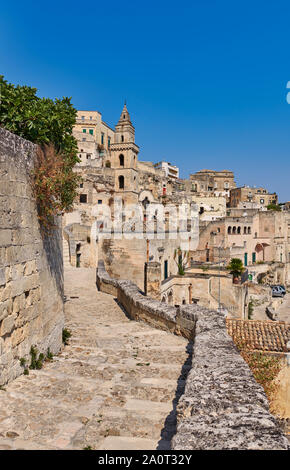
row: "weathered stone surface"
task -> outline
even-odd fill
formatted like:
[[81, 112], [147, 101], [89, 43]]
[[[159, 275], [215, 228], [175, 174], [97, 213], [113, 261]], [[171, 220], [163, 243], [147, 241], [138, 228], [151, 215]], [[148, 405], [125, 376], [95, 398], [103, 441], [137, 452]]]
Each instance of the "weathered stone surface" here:
[[[31, 370], [28, 376], [21, 376], [0, 390], [0, 449], [82, 449], [87, 446], [97, 449], [170, 449], [170, 440], [176, 429], [175, 404], [185, 385], [186, 370], [184, 364], [189, 360], [188, 341], [180, 336], [169, 335], [142, 322], [130, 321], [113, 297], [96, 290], [94, 270], [71, 268], [65, 274], [65, 287], [66, 301], [65, 306], [66, 326], [72, 333], [69, 343], [52, 362], [46, 362], [41, 370], [35, 371]], [[23, 356], [26, 351], [19, 350]], [[19, 346], [24, 347], [24, 341]]]
[[[276, 420], [270, 413], [267, 399], [263, 389], [255, 380], [249, 368], [240, 355], [231, 339], [226, 332], [225, 320], [217, 311], [198, 310], [197, 318], [192, 368], [188, 376], [184, 393], [179, 402], [177, 409], [178, 425], [176, 434], [172, 442], [172, 449], [207, 449], [211, 450], [222, 449], [287, 449], [289, 442], [283, 434]], [[187, 311], [193, 307], [185, 307]]]
[[29, 142], [0, 128], [0, 336], [4, 340], [0, 350], [0, 386], [13, 379], [24, 370], [18, 365], [20, 357], [27, 356], [32, 344], [37, 345], [40, 351], [46, 352], [48, 347], [55, 353], [60, 349], [62, 342], [63, 314], [63, 282], [62, 249], [61, 230], [57, 229], [48, 237], [42, 237], [39, 227], [35, 200], [32, 196], [31, 185], [31, 172], [34, 167], [36, 146]]
[[136, 285], [129, 281], [112, 280], [105, 271], [103, 263], [100, 261], [97, 273], [97, 284], [100, 290], [110, 291], [109, 285], [130, 317], [147, 322], [154, 326], [194, 340], [194, 349], [191, 369], [187, 378], [185, 390], [177, 406], [177, 431], [171, 444], [173, 450], [209, 449], [288, 449], [288, 441], [282, 432], [277, 421], [270, 413], [267, 399], [263, 389], [255, 380], [249, 368], [238, 352], [231, 338], [227, 333], [224, 314], [192, 304], [176, 309], [165, 304], [144, 297]]

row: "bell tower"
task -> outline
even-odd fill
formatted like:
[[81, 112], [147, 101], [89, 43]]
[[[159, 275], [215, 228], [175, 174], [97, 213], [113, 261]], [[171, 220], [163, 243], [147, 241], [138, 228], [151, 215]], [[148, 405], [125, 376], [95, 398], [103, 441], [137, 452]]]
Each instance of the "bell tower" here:
[[127, 193], [129, 192], [138, 193], [138, 176], [137, 165], [139, 148], [135, 143], [135, 129], [131, 121], [127, 107], [125, 102], [119, 121], [115, 127], [114, 143], [111, 143], [110, 149], [111, 157], [111, 168], [115, 170], [115, 191], [118, 193]]

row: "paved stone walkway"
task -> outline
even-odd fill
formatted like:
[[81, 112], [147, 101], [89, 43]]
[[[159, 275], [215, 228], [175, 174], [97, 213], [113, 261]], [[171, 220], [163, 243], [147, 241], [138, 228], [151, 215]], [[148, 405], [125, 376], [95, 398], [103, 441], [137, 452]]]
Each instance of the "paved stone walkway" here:
[[[287, 293], [284, 298], [277, 298], [278, 302], [276, 308], [276, 310], [278, 314], [278, 319], [279, 321], [283, 321], [289, 323], [290, 321], [290, 294], [288, 293]], [[257, 320], [265, 320], [269, 321], [269, 318], [265, 312], [266, 308], [266, 306], [270, 303], [266, 302], [264, 304], [257, 306], [254, 307], [254, 312], [252, 318], [252, 319]]]
[[97, 291], [95, 285], [95, 270], [71, 268], [65, 271], [66, 315], [66, 326], [72, 334], [69, 344], [51, 363], [47, 362], [42, 369], [20, 377], [0, 391], [0, 449], [82, 449], [90, 445], [93, 449], [169, 449], [169, 442], [175, 430], [175, 406], [184, 386], [184, 381], [190, 365], [190, 350], [185, 339], [154, 329], [147, 325], [129, 320], [112, 296]]

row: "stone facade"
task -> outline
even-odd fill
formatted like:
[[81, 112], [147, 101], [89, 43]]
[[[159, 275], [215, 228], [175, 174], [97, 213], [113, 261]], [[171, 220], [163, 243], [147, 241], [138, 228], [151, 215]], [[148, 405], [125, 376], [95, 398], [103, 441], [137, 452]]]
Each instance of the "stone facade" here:
[[190, 180], [196, 192], [207, 193], [214, 194], [218, 196], [225, 196], [229, 197], [231, 189], [236, 187], [234, 176], [233, 172], [226, 170], [219, 171], [207, 170], [201, 170], [196, 173], [190, 175]]
[[278, 198], [276, 193], [269, 193], [265, 188], [259, 187], [260, 188], [245, 186], [244, 187], [234, 188], [230, 189], [230, 196], [229, 207], [237, 207], [240, 205], [246, 204], [244, 208], [246, 208], [249, 203], [253, 204], [253, 206], [262, 208], [266, 208], [270, 204], [278, 204]]
[[110, 150], [110, 143], [113, 142], [114, 132], [107, 124], [102, 121], [102, 115], [97, 111], [78, 111], [76, 123], [73, 132], [74, 136], [77, 140], [79, 153], [80, 162], [77, 166], [87, 166], [88, 164], [93, 167], [102, 167]]
[[36, 146], [29, 142], [3, 129], [0, 129], [0, 386], [24, 372], [20, 364], [20, 358], [29, 359], [30, 345], [36, 345], [40, 351], [46, 353], [49, 347], [52, 353], [56, 353], [60, 350], [62, 343], [62, 332], [64, 320], [63, 313], [63, 280], [62, 239], [60, 229], [55, 229], [48, 237], [42, 237], [39, 227], [36, 204], [31, 192], [30, 174], [34, 166]]

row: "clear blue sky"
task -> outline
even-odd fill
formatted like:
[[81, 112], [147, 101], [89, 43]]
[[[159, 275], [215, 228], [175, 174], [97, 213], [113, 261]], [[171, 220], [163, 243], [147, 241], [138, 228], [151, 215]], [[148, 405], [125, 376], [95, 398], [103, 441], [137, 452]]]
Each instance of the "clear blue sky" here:
[[96, 109], [102, 112], [103, 120], [112, 126], [117, 123], [125, 98], [136, 130], [136, 142], [141, 148], [140, 159], [155, 161], [165, 159], [180, 166], [182, 177], [201, 169], [233, 169], [238, 184], [263, 185], [279, 194], [280, 201], [290, 200], [290, 105], [286, 102], [287, 83], [290, 79], [290, 1], [224, 1], [197, 0], [174, 2], [168, 0], [80, 2], [52, 0], [43, 4], [27, 0], [2, 3], [0, 18], [0, 71], [8, 81], [37, 87], [41, 96], [56, 97], [71, 96], [73, 104], [79, 109]]

